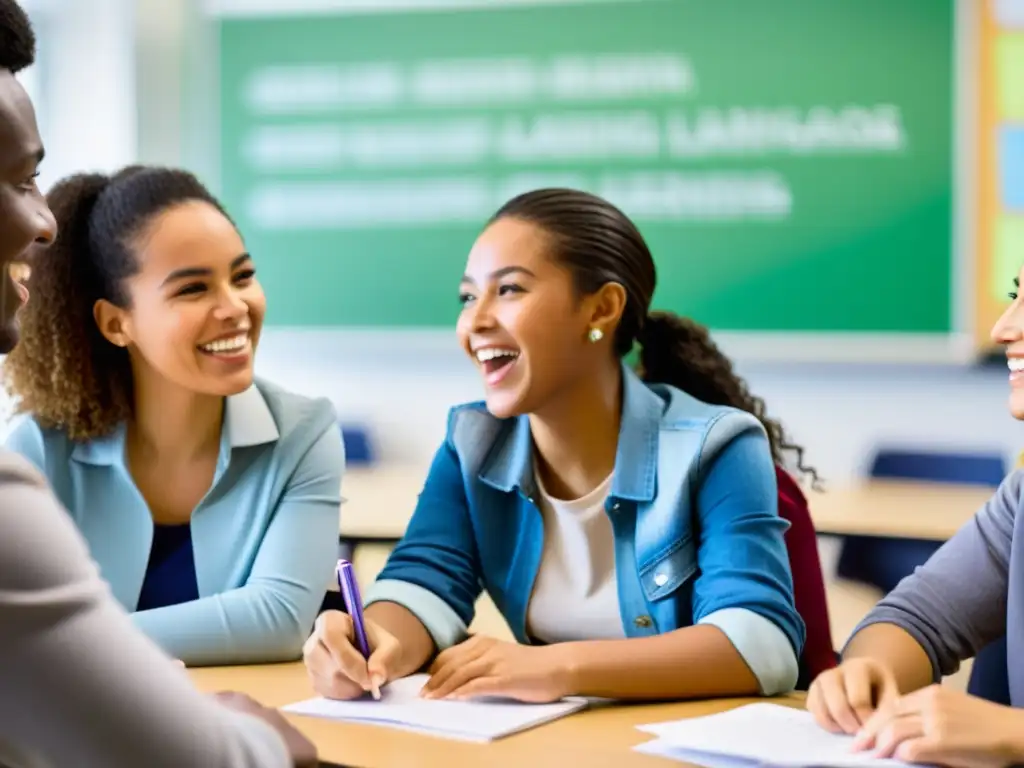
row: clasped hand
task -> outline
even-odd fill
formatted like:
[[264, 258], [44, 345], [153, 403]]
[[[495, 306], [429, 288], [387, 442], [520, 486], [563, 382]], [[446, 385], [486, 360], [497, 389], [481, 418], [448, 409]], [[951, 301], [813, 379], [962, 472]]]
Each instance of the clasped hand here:
[[1021, 712], [939, 685], [933, 685], [904, 696], [900, 696], [893, 673], [873, 660], [853, 659], [819, 677], [809, 690], [807, 707], [820, 725], [831, 732], [855, 735], [853, 750], [871, 751], [878, 757], [894, 757], [905, 762], [947, 766], [951, 768], [1001, 768], [1018, 763], [1024, 758], [1017, 743], [1024, 728]]
[[[421, 694], [428, 699], [463, 699], [482, 696], [501, 696], [533, 703], [556, 701], [572, 693], [569, 670], [560, 646], [525, 646], [484, 636], [475, 636], [440, 653], [429, 667], [430, 677]], [[312, 684], [317, 693], [328, 698], [349, 699], [361, 697], [376, 684], [380, 686], [403, 674], [401, 665], [402, 649], [398, 639], [369, 619], [364, 622], [371, 651], [370, 659], [364, 659], [355, 645], [352, 622], [348, 614], [327, 611], [318, 618], [313, 632], [304, 647], [304, 661]]]

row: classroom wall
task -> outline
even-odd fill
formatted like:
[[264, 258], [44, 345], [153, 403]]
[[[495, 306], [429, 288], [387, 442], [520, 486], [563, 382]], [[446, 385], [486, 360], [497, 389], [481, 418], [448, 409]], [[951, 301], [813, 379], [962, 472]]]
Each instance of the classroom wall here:
[[35, 23], [37, 38], [37, 63], [24, 78], [34, 98], [47, 151], [39, 182], [44, 190], [64, 175], [85, 170], [110, 171], [135, 161], [138, 155], [135, 87], [134, 0], [20, 0]]
[[[170, 125], [171, 115], [144, 110], [141, 143], [138, 108], [154, 88], [177, 97], [176, 72], [158, 67], [174, 53], [160, 50], [161, 33], [186, 23], [190, 2], [158, 0], [26, 0], [39, 28], [40, 64], [36, 78], [49, 153], [42, 178], [44, 187], [64, 174], [85, 169], [111, 169], [142, 156], [148, 161], [171, 161], [181, 147], [183, 125]], [[1013, 456], [1024, 444], [1024, 432], [1006, 415], [1006, 371], [966, 369], [954, 366], [745, 363], [738, 360], [740, 371], [809, 452], [808, 459], [830, 480], [841, 482], [862, 473], [879, 443], [894, 443], [997, 450]], [[258, 373], [297, 391], [332, 398], [342, 418], [367, 423], [375, 434], [382, 459], [427, 464], [443, 434], [446, 410], [452, 403], [479, 397], [481, 391], [474, 371], [457, 348], [452, 334], [384, 334], [268, 330], [258, 357]], [[133, 31], [146, 39], [145, 52], [135, 48]]]

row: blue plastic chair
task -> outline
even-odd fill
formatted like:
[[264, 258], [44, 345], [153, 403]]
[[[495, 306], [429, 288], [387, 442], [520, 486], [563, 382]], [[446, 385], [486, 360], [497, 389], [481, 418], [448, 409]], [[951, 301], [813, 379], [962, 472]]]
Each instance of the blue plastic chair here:
[[[1002, 454], [970, 453], [946, 453], [884, 449], [876, 454], [869, 474], [874, 478], [899, 479], [992, 486], [998, 486], [1008, 472]], [[838, 576], [871, 585], [886, 593], [892, 591], [900, 581], [926, 562], [940, 546], [940, 542], [927, 540], [856, 536], [845, 538], [837, 568]], [[1006, 639], [1002, 638], [985, 647], [975, 659], [968, 688], [971, 694], [999, 703], [1009, 705]]]
[[376, 458], [369, 436], [368, 430], [360, 425], [341, 423], [341, 428], [345, 454], [346, 466], [359, 465], [368, 465], [374, 462]]

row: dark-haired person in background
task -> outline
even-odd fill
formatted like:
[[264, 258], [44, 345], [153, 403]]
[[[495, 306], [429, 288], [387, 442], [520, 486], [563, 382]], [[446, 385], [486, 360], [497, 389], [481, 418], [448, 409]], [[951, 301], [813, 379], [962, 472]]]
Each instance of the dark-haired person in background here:
[[[95, 768], [204, 766], [208, 768], [283, 768], [316, 765], [316, 749], [279, 715], [243, 695], [220, 696], [221, 705], [195, 690], [181, 670], [136, 628], [109, 592], [73, 523], [28, 461], [8, 451], [0, 451], [0, 764], [9, 768]], [[0, 0], [0, 329], [0, 352], [8, 353], [17, 341], [15, 315], [22, 301], [9, 272], [10, 264], [21, 262], [32, 245], [44, 247], [58, 236], [53, 217], [35, 182], [43, 151], [31, 102], [14, 75], [34, 61], [35, 39], [25, 12], [12, 0]]]
[[33, 259], [29, 289], [32, 296], [20, 314], [22, 340], [3, 366], [7, 385], [27, 417], [11, 432], [6, 445], [37, 465], [77, 523], [112, 590], [140, 627], [169, 653], [189, 665], [259, 663], [298, 659], [336, 564], [343, 450], [336, 414], [329, 400], [310, 400], [254, 378], [254, 360], [266, 305], [253, 259], [229, 216], [194, 176], [182, 170], [132, 166], [115, 175], [81, 174], [58, 182], [47, 197], [62, 233], [44, 258]]
[[[367, 664], [352, 650], [350, 618], [339, 612], [323, 613], [306, 647], [305, 660], [314, 685], [322, 695], [344, 698], [360, 695], [370, 685], [412, 673], [436, 655], [425, 694], [436, 698], [500, 694], [528, 701], [548, 701], [572, 694], [635, 700], [778, 694], [794, 687], [806, 629], [794, 605], [792, 578], [777, 501], [775, 462], [785, 446], [779, 426], [770, 421], [700, 326], [670, 314], [648, 312], [655, 285], [655, 265], [641, 234], [624, 214], [602, 199], [569, 189], [531, 191], [508, 202], [493, 218], [471, 250], [461, 286], [463, 309], [458, 324], [459, 339], [483, 377], [487, 401], [455, 407], [407, 531], [367, 596], [367, 621], [374, 652]], [[488, 591], [519, 643], [466, 635], [481, 588]], [[621, 361], [640, 342], [640, 376]]]

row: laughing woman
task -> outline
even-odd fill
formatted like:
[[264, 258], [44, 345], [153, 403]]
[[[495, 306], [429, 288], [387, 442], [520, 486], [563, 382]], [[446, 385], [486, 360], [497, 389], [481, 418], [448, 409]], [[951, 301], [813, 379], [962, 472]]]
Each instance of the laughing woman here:
[[[604, 200], [581, 192], [556, 189], [527, 193], [509, 202], [482, 232], [469, 256], [460, 289], [463, 307], [457, 330], [464, 350], [479, 368], [487, 399], [455, 408], [407, 531], [367, 596], [366, 625], [374, 651], [368, 663], [352, 650], [352, 623], [344, 613], [324, 613], [304, 655], [314, 686], [322, 695], [347, 698], [433, 662], [426, 694], [437, 698], [497, 694], [533, 701], [551, 701], [570, 694], [627, 699], [675, 699], [780, 693], [796, 685], [806, 629], [795, 607], [793, 582], [778, 505], [774, 458], [786, 447], [780, 426], [769, 419], [701, 327], [675, 315], [648, 312], [656, 281], [654, 261], [640, 233], [624, 214]], [[467, 635], [477, 597], [486, 588], [517, 638], [518, 645]], [[638, 340], [642, 376], [622, 363]]]
[[190, 665], [252, 663], [296, 658], [313, 623], [336, 559], [343, 449], [333, 409], [328, 401], [305, 399], [253, 378], [254, 356], [265, 312], [265, 298], [240, 234], [220, 205], [192, 175], [173, 169], [131, 167], [114, 176], [78, 175], [60, 182], [48, 196], [60, 230], [55, 244], [32, 267], [28, 302], [20, 316], [22, 341], [4, 364], [7, 385], [26, 417], [12, 432], [6, 444], [40, 467], [79, 527], [115, 596], [132, 613], [136, 624], [170, 654]]

